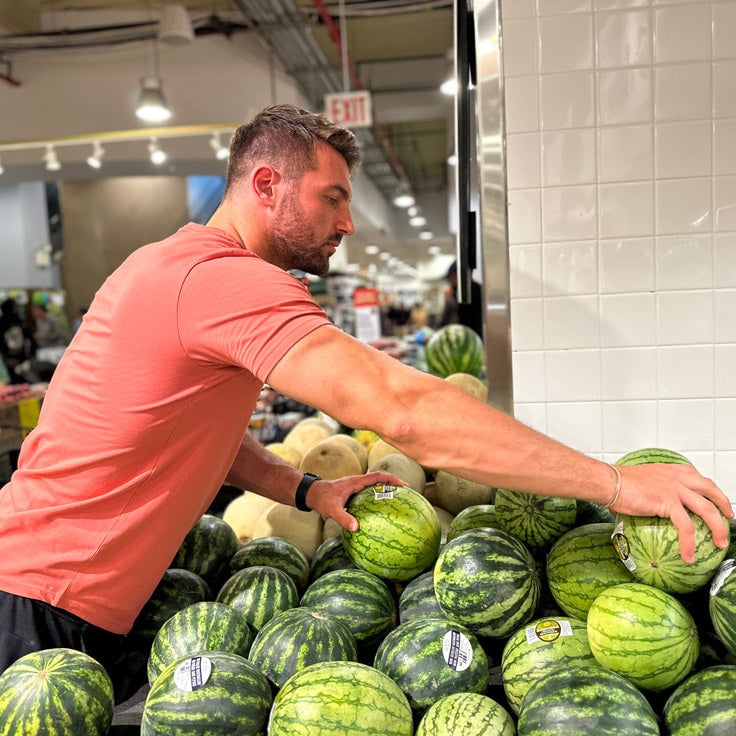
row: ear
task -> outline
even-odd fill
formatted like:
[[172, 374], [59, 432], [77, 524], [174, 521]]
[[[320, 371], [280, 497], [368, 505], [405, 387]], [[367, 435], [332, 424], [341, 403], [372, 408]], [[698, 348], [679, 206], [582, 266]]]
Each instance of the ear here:
[[252, 176], [252, 187], [255, 194], [262, 204], [270, 205], [275, 201], [276, 193], [276, 188], [281, 180], [281, 176], [273, 167], [266, 165], [262, 165], [255, 169]]

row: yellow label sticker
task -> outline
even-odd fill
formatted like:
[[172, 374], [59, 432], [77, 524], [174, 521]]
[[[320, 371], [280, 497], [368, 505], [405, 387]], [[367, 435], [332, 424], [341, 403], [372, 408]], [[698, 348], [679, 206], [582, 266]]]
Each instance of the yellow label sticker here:
[[19, 422], [23, 435], [24, 439], [30, 431], [37, 426], [40, 413], [40, 401], [39, 397], [30, 397], [19, 400], [18, 404], [18, 412]]

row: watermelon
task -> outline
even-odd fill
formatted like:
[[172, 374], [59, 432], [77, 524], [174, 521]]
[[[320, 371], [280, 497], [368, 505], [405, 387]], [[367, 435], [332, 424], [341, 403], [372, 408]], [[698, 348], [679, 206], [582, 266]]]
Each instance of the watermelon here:
[[301, 599], [300, 605], [331, 616], [342, 622], [352, 633], [361, 646], [370, 646], [382, 638], [397, 625], [397, 608], [393, 594], [384, 580], [373, 574], [361, 569], [352, 569], [336, 570], [326, 573], [310, 584]]
[[308, 583], [310, 572], [310, 561], [295, 543], [285, 538], [276, 536], [267, 536], [250, 540], [236, 551], [229, 562], [229, 575], [247, 567], [262, 565], [270, 566], [281, 570], [291, 576], [295, 583], [300, 594], [304, 591]]
[[309, 584], [325, 573], [333, 570], [351, 568], [357, 567], [348, 555], [345, 549], [341, 533], [337, 533], [320, 544], [312, 557], [310, 567]]
[[497, 488], [495, 499], [495, 515], [499, 527], [522, 541], [528, 546], [534, 549], [546, 548], [575, 525], [576, 513], [576, 499], [517, 492]]
[[728, 520], [729, 525], [729, 529], [730, 543], [727, 550], [726, 559], [736, 558], [736, 518], [732, 518]]
[[346, 508], [359, 522], [360, 528], [355, 533], [343, 528], [342, 537], [346, 552], [356, 566], [389, 581], [406, 581], [431, 568], [436, 559], [440, 545], [441, 533], [440, 523], [436, 511], [426, 498], [409, 487], [383, 483], [377, 483], [362, 489], [349, 500]]
[[494, 504], [476, 504], [471, 506], [466, 507], [458, 512], [452, 519], [449, 526], [446, 537], [446, 541], [450, 541], [464, 531], [475, 528], [486, 527], [499, 528], [499, 523], [496, 517]]
[[101, 664], [87, 654], [68, 648], [50, 648], [24, 655], [11, 664], [0, 676], [0, 735], [5, 736], [40, 736], [47, 734], [57, 736], [103, 736], [107, 734], [112, 722], [114, 701], [113, 686], [109, 676]]
[[450, 324], [440, 328], [431, 336], [425, 347], [425, 356], [428, 373], [444, 378], [454, 373], [463, 372], [482, 379], [485, 374], [485, 350], [481, 337], [473, 330], [466, 326], [458, 324]]
[[439, 553], [434, 569], [434, 581], [435, 593], [440, 607], [447, 617], [464, 625], [477, 635], [498, 638], [507, 636], [531, 619], [539, 601], [541, 586], [535, 562], [529, 550], [520, 540], [501, 530], [488, 528], [479, 528], [466, 531], [446, 544]]
[[204, 579], [213, 590], [217, 590], [228, 573], [228, 566], [239, 545], [237, 535], [233, 528], [220, 517], [210, 514], [203, 514], [184, 538], [170, 567], [190, 570]]
[[616, 460], [615, 464], [621, 466], [629, 466], [654, 463], [692, 464], [685, 456], [675, 451], [664, 448], [642, 448], [628, 453]]
[[615, 520], [615, 515], [612, 511], [601, 504], [589, 500], [577, 499], [577, 506], [575, 522], [575, 526], [581, 526], [593, 523], [613, 523]]
[[357, 641], [347, 626], [336, 618], [305, 607], [300, 607], [281, 612], [264, 624], [254, 639], [248, 658], [263, 672], [276, 689], [281, 688], [292, 674], [311, 664], [334, 660], [357, 661]]
[[373, 665], [377, 669], [393, 679], [405, 694], [415, 715], [420, 717], [440, 696], [463, 692], [484, 693], [488, 684], [489, 668], [487, 656], [477, 638], [465, 627], [442, 618], [422, 618], [401, 624], [387, 635], [378, 647]]
[[736, 666], [722, 665], [708, 668], [695, 673], [678, 686], [666, 701], [663, 710], [664, 723], [669, 736], [732, 736], [736, 731]]
[[699, 655], [699, 636], [692, 617], [675, 597], [657, 588], [636, 582], [616, 585], [602, 592], [594, 601], [588, 613], [587, 626], [589, 644], [595, 658], [600, 665], [624, 676], [639, 688], [655, 691], [661, 691], [675, 686], [689, 674]]
[[238, 571], [228, 578], [218, 593], [216, 600], [229, 605], [242, 612], [247, 622], [256, 632], [269, 620], [278, 613], [298, 605], [299, 597], [296, 585], [291, 577], [284, 572], [270, 566], [253, 566]]
[[722, 563], [712, 581], [709, 591], [709, 612], [711, 621], [716, 634], [731, 655], [736, 657], [736, 559], [729, 558]]
[[558, 617], [560, 618], [539, 618], [519, 629], [508, 639], [503, 649], [501, 667], [504, 691], [510, 708], [518, 715], [522, 700], [529, 688], [535, 681], [548, 672], [578, 665], [597, 665], [588, 642], [586, 623], [580, 619]]
[[435, 618], [445, 616], [436, 598], [434, 587], [434, 574], [432, 570], [418, 576], [409, 582], [401, 593], [398, 602], [399, 622], [403, 623], [418, 618]]
[[255, 665], [245, 658], [232, 652], [216, 651], [204, 651], [195, 655], [182, 658], [170, 663], [155, 680], [145, 699], [141, 723], [140, 736], [219, 736], [223, 734], [237, 734], [241, 736], [259, 736], [264, 733], [272, 698], [270, 686], [266, 677]]
[[440, 697], [422, 717], [414, 736], [451, 736], [455, 733], [459, 736], [515, 736], [516, 730], [513, 720], [505, 710], [498, 703], [488, 696], [477, 693], [456, 693]]
[[[696, 549], [694, 563], [687, 563], [681, 558], [679, 537], [677, 529], [669, 518], [649, 516], [635, 516], [619, 513], [612, 538], [619, 557], [637, 581], [651, 585], [670, 593], [687, 593], [697, 590], [708, 583], [725, 557], [727, 550], [716, 546], [710, 528], [700, 516], [688, 511], [689, 516], [694, 525]], [[724, 525], [728, 528], [726, 517], [722, 517]]]
[[587, 619], [588, 611], [594, 599], [608, 587], [634, 580], [633, 576], [621, 562], [611, 541], [611, 537], [614, 527], [614, 523], [595, 523], [572, 528], [555, 542], [547, 554], [546, 571], [548, 588], [557, 604], [566, 614], [583, 620]]
[[612, 671], [589, 665], [579, 665], [547, 673], [539, 678], [528, 690], [522, 702], [518, 722], [518, 736], [630, 736], [659, 736], [660, 731], [657, 717], [644, 695], [627, 679]]
[[413, 736], [412, 712], [405, 695], [393, 680], [374, 668], [361, 663], [332, 661], [307, 666], [290, 677], [275, 697], [268, 724], [268, 736], [341, 736], [358, 733], [362, 736]]
[[191, 605], [177, 612], [162, 625], [153, 641], [147, 663], [148, 680], [151, 685], [165, 667], [172, 662], [203, 650], [227, 651], [247, 657], [253, 638], [253, 633], [242, 613], [231, 606], [223, 603], [211, 601], [202, 601]]

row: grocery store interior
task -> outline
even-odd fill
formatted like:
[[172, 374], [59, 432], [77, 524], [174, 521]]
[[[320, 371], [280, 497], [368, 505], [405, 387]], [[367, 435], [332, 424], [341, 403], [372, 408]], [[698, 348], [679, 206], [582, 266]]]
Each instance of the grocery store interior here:
[[[478, 101], [496, 106], [501, 124], [493, 136], [481, 130], [472, 164], [482, 222], [471, 278], [481, 285], [491, 401], [511, 410], [517, 418], [588, 454], [610, 461], [639, 447], [665, 447], [681, 452], [736, 500], [736, 111], [736, 4], [731, 0], [507, 0], [501, 4], [477, 0], [474, 9], [496, 13], [497, 29], [474, 40], [478, 53], [489, 47], [499, 62], [489, 69], [478, 63], [478, 77], [492, 81]], [[310, 285], [340, 327], [356, 331], [352, 293], [358, 285], [376, 290], [383, 318], [391, 307], [424, 306], [429, 329], [438, 324], [448, 289], [447, 270], [457, 256], [455, 97], [440, 88], [457, 76], [452, 0], [181, 0], [0, 0], [0, 296], [46, 303], [69, 328], [108, 274], [140, 245], [163, 238], [190, 220], [205, 221], [219, 200], [227, 161], [220, 151], [236, 126], [270, 103], [291, 103], [322, 111], [334, 97], [339, 114], [353, 115], [365, 162], [353, 184], [356, 233], [339, 247], [329, 276]], [[380, 320], [380, 345], [407, 360], [415, 354], [417, 325]], [[135, 115], [141, 94], [162, 94], [171, 116], [146, 122]], [[396, 195], [408, 196], [409, 207], [395, 204]]]

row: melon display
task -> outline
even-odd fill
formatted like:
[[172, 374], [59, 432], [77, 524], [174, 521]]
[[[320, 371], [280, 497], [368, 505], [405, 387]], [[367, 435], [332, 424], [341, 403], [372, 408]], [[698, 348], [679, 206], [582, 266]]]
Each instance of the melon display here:
[[277, 568], [288, 574], [294, 581], [300, 594], [305, 589], [308, 583], [310, 570], [310, 561], [298, 547], [291, 541], [282, 537], [269, 536], [251, 540], [238, 549], [231, 558], [229, 565], [230, 576], [241, 569], [254, 566], [263, 565]]
[[451, 736], [455, 734], [459, 736], [515, 736], [516, 730], [513, 720], [501, 705], [488, 696], [477, 693], [456, 693], [441, 697], [429, 708], [422, 718], [414, 736]]
[[655, 587], [635, 582], [616, 585], [602, 592], [594, 601], [588, 613], [587, 623], [588, 639], [593, 654], [600, 665], [624, 676], [638, 687], [654, 691], [660, 691], [677, 685], [689, 674], [699, 655], [699, 635], [691, 615], [675, 597]]
[[501, 667], [504, 689], [508, 703], [512, 710], [518, 714], [522, 700], [533, 683], [547, 673], [579, 665], [597, 665], [588, 642], [586, 622], [579, 619], [558, 617], [560, 618], [540, 618], [517, 630], [507, 641], [503, 649]]
[[505, 531], [489, 528], [479, 528], [466, 531], [446, 544], [439, 553], [434, 569], [434, 587], [438, 602], [446, 616], [466, 626], [477, 635], [498, 638], [507, 636], [531, 619], [540, 598], [541, 585], [535, 561], [525, 544]]
[[450, 523], [447, 533], [447, 542], [469, 529], [486, 527], [495, 528], [500, 528], [495, 513], [495, 506], [492, 504], [476, 504], [463, 509], [455, 515]]
[[548, 588], [556, 603], [566, 614], [583, 620], [587, 619], [588, 611], [595, 598], [606, 589], [617, 584], [634, 581], [633, 576], [622, 563], [610, 539], [614, 528], [614, 523], [595, 523], [575, 527], [558, 539], [549, 550], [546, 561], [546, 574]]
[[[687, 511], [695, 530], [695, 559], [693, 563], [687, 563], [681, 558], [679, 537], [677, 529], [669, 518], [649, 516], [634, 516], [618, 513], [612, 539], [621, 560], [636, 580], [672, 593], [687, 593], [697, 590], [708, 583], [725, 557], [728, 549], [717, 547], [714, 542], [712, 532], [704, 520], [698, 515]], [[722, 516], [724, 527], [728, 530], [728, 520]]]
[[419, 493], [411, 488], [385, 483], [377, 483], [364, 488], [350, 499], [346, 508], [359, 522], [359, 530], [354, 532], [343, 529], [342, 537], [346, 552], [355, 565], [382, 578], [392, 581], [407, 581], [430, 568], [436, 559], [441, 539], [441, 530], [438, 517], [431, 504]]
[[736, 666], [722, 665], [707, 668], [693, 674], [677, 687], [667, 700], [663, 709], [663, 718], [668, 736], [730, 736], [736, 732]]
[[443, 618], [420, 618], [401, 624], [387, 635], [378, 647], [373, 666], [394, 680], [406, 696], [413, 711], [420, 717], [440, 696], [463, 692], [484, 693], [488, 684], [489, 669], [487, 656], [477, 638], [465, 627]]
[[428, 372], [444, 379], [454, 373], [466, 373], [482, 379], [485, 373], [485, 349], [481, 338], [475, 331], [466, 326], [458, 324], [450, 324], [440, 328], [431, 336], [425, 347], [425, 355]]
[[263, 625], [253, 641], [248, 657], [278, 690], [296, 672], [312, 664], [336, 660], [345, 661], [357, 661], [357, 641], [347, 626], [336, 618], [305, 607], [287, 610], [275, 616]]
[[275, 697], [268, 723], [268, 736], [314, 736], [345, 735], [358, 732], [363, 736], [412, 736], [414, 731], [411, 708], [405, 695], [391, 678], [372, 667], [361, 663], [333, 661], [308, 666], [291, 676]]
[[241, 655], [219, 651], [204, 651], [192, 656], [176, 660], [168, 665], [155, 680], [146, 696], [141, 723], [141, 736], [203, 736], [213, 734], [238, 734], [242, 736], [258, 736], [263, 733], [272, 701], [271, 689], [266, 676], [252, 663]]
[[212, 601], [202, 601], [191, 605], [177, 612], [162, 625], [153, 641], [147, 663], [148, 680], [151, 685], [165, 667], [172, 662], [203, 650], [227, 651], [247, 657], [253, 638], [253, 633], [242, 613], [228, 604]]
[[709, 592], [709, 615], [716, 634], [731, 655], [736, 657], [736, 559], [730, 558], [722, 563], [712, 580]]
[[0, 736], [41, 736], [45, 734], [57, 736], [106, 736], [112, 723], [114, 698], [112, 682], [102, 665], [87, 654], [69, 648], [51, 648], [27, 654], [14, 662], [0, 676]]
[[607, 669], [588, 665], [580, 665], [545, 674], [528, 689], [522, 702], [518, 723], [518, 736], [650, 736], [661, 736], [657, 717], [644, 695], [627, 679]]

